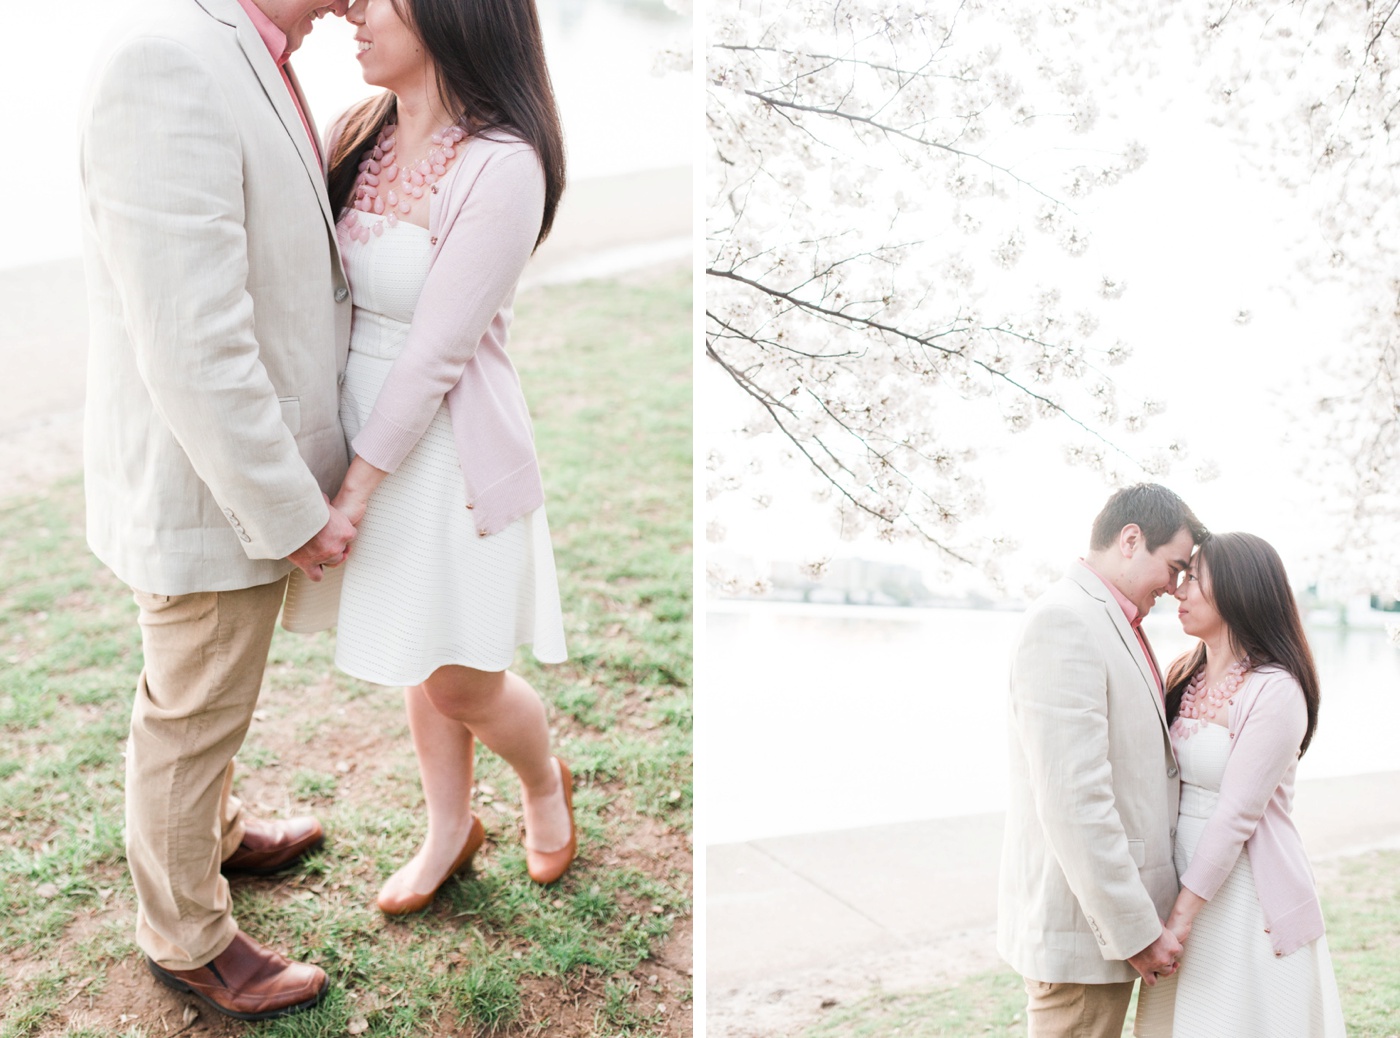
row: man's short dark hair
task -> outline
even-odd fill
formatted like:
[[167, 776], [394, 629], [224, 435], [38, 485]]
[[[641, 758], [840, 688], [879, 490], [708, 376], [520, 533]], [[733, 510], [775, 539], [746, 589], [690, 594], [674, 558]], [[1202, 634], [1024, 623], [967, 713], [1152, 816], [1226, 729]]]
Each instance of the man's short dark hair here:
[[1112, 545], [1125, 525], [1136, 524], [1143, 532], [1149, 553], [1169, 541], [1183, 528], [1189, 531], [1195, 544], [1200, 544], [1208, 535], [1208, 531], [1179, 496], [1164, 486], [1151, 483], [1140, 483], [1115, 491], [1092, 524], [1091, 551], [1101, 551]]

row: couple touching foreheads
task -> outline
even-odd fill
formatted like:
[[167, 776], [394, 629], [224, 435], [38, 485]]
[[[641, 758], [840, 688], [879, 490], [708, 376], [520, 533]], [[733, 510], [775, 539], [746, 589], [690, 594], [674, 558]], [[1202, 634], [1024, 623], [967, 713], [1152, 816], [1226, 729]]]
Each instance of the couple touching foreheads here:
[[[383, 884], [377, 904], [388, 915], [421, 910], [482, 845], [486, 833], [471, 808], [473, 746], [478, 738], [512, 766], [521, 781], [528, 874], [542, 884], [559, 879], [576, 855], [570, 772], [552, 753], [544, 706], [533, 688], [506, 669], [524, 643], [545, 663], [565, 659], [562, 616], [528, 408], [505, 348], [516, 283], [529, 256], [549, 231], [564, 182], [563, 145], [533, 0], [147, 0], [97, 64], [80, 130], [85, 243], [91, 319], [85, 449], [88, 538], [93, 551], [135, 592], [144, 653], [127, 750], [127, 855], [138, 899], [137, 941], [158, 980], [243, 1020], [268, 1018], [316, 1005], [329, 984], [319, 967], [291, 962], [242, 933], [232, 916], [225, 872], [277, 872], [322, 843], [322, 828], [312, 817], [271, 822], [252, 818], [231, 792], [232, 766], [255, 708], [278, 612], [292, 631], [338, 626], [336, 666], [376, 685], [402, 686], [427, 807], [427, 836], [418, 853]], [[349, 18], [365, 80], [381, 92], [351, 109], [320, 142], [288, 58], [325, 13]]]
[[[1270, 545], [1249, 533], [1210, 534], [1176, 494], [1156, 484], [1140, 484], [1115, 492], [1093, 524], [1089, 553], [1029, 609], [1012, 659], [1009, 703], [1011, 786], [1000, 881], [998, 950], [1026, 981], [1030, 1036], [1119, 1037], [1137, 976], [1142, 978], [1134, 1033], [1145, 1038], [1331, 1038], [1345, 1034], [1318, 898], [1304, 847], [1290, 815], [1297, 765], [1318, 724], [1318, 678], [1282, 561]], [[1161, 595], [1174, 595], [1183, 631], [1199, 642], [1162, 672], [1140, 623]]]

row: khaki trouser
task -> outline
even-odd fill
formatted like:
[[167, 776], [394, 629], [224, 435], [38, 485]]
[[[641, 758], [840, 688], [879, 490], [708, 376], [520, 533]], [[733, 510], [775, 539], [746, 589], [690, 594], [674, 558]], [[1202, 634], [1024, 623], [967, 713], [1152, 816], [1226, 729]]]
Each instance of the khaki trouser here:
[[138, 899], [137, 943], [150, 958], [167, 969], [194, 969], [223, 952], [238, 931], [231, 914], [229, 889], [219, 866], [242, 840], [241, 804], [231, 796], [233, 757], [242, 744], [258, 698], [273, 630], [287, 581], [247, 589], [168, 596], [133, 592], [140, 611], [144, 665], [135, 697], [126, 764], [126, 844], [128, 861]]
[[1029, 1038], [1120, 1038], [1134, 985], [1133, 981], [1103, 984], [1047, 983], [1025, 978], [1025, 986], [1029, 999], [1027, 1016]]

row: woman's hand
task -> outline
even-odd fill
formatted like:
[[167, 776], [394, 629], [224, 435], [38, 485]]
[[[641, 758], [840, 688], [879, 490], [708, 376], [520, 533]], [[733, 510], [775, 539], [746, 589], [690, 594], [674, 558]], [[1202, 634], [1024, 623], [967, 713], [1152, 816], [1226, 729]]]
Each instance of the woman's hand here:
[[1183, 886], [1166, 922], [1166, 926], [1184, 946], [1191, 931], [1195, 917], [1207, 901]]
[[331, 504], [348, 518], [357, 528], [362, 521], [370, 499], [378, 486], [386, 476], [386, 472], [373, 466], [357, 456], [352, 460], [340, 489]]

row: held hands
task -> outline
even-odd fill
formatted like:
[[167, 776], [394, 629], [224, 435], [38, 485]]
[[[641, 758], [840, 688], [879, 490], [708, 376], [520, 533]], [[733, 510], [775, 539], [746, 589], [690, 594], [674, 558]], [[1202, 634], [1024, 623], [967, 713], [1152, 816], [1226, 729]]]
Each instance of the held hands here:
[[1182, 945], [1174, 933], [1164, 924], [1161, 932], [1157, 939], [1146, 948], [1127, 960], [1138, 971], [1145, 985], [1152, 986], [1160, 979], [1172, 975], [1179, 967], [1177, 960], [1182, 952]]
[[323, 577], [322, 567], [339, 565], [349, 553], [349, 545], [356, 535], [355, 525], [331, 503], [330, 512], [326, 525], [303, 546], [287, 556], [312, 582], [319, 582]]

